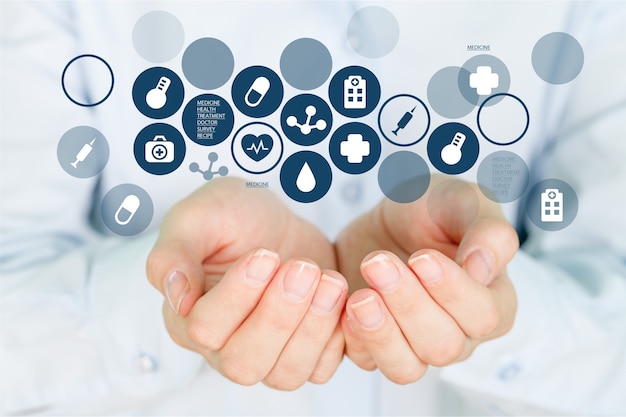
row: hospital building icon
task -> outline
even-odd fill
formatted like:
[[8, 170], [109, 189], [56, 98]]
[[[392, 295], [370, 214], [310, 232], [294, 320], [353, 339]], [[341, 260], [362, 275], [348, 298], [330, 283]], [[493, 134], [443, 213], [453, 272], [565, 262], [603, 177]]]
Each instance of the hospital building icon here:
[[541, 222], [563, 222], [563, 194], [557, 189], [546, 189], [541, 195]]

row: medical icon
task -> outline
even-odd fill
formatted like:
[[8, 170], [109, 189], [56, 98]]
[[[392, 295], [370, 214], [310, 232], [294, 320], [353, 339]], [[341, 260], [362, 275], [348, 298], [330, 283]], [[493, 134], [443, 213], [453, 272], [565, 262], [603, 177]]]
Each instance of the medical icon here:
[[157, 110], [161, 108], [166, 104], [167, 98], [166, 93], [171, 83], [170, 79], [164, 76], [161, 76], [157, 84], [153, 89], [149, 90], [146, 96], [146, 102], [150, 108]]
[[243, 150], [247, 156], [257, 162], [263, 160], [272, 150], [274, 141], [270, 135], [265, 133], [257, 135], [249, 133], [243, 136], [241, 143]]
[[265, 97], [270, 88], [270, 82], [267, 78], [263, 76], [258, 76], [254, 81], [246, 93], [244, 99], [245, 103], [250, 107], [257, 107]]
[[83, 162], [92, 151], [93, 149], [93, 145], [96, 139], [97, 138], [93, 138], [93, 139], [90, 143], [84, 144], [82, 148], [80, 150], [76, 155], [76, 160], [69, 165], [73, 166], [76, 169], [79, 162]]
[[359, 75], [349, 75], [344, 81], [344, 98], [343, 105], [345, 109], [365, 109], [367, 106], [366, 98], [367, 92], [367, 80]]
[[317, 120], [315, 124], [311, 124], [311, 118], [317, 114], [317, 108], [313, 105], [309, 105], [304, 109], [307, 117], [304, 124], [300, 124], [296, 116], [290, 115], [286, 120], [286, 124], [290, 127], [297, 127], [304, 136], [310, 134], [313, 129], [322, 130], [326, 129], [327, 125], [327, 122], [321, 118]]
[[149, 163], [171, 163], [174, 159], [174, 143], [167, 140], [167, 138], [163, 135], [156, 135], [152, 141], [148, 141], [145, 145], [145, 161]]
[[347, 139], [340, 144], [340, 154], [347, 158], [348, 163], [353, 164], [358, 164], [362, 162], [364, 157], [369, 156], [370, 152], [370, 143], [364, 140], [362, 135], [357, 133], [358, 134], [348, 134]]
[[414, 106], [410, 111], [406, 111], [398, 122], [395, 130], [391, 131], [393, 135], [397, 136], [400, 130], [405, 128], [410, 121], [411, 121], [413, 117], [413, 113], [417, 106]]
[[456, 132], [451, 142], [442, 149], [441, 154], [441, 160], [448, 165], [456, 165], [460, 161], [462, 157], [462, 153], [461, 149], [467, 137], [462, 132]]
[[478, 66], [475, 73], [470, 73], [469, 79], [470, 87], [476, 89], [476, 93], [480, 96], [486, 96], [491, 95], [493, 89], [497, 88], [499, 85], [499, 76], [497, 73], [493, 73], [491, 66]]
[[541, 195], [541, 222], [563, 222], [564, 219], [563, 214], [563, 193], [560, 192], [558, 188], [546, 188], [544, 192]]
[[141, 204], [139, 197], [133, 194], [128, 194], [124, 199], [115, 212], [114, 219], [117, 224], [121, 226], [125, 226], [131, 221]]
[[315, 177], [311, 168], [307, 162], [305, 162], [302, 167], [297, 177], [296, 181], [296, 185], [299, 190], [305, 193], [308, 193], [315, 189], [316, 183]]
[[228, 175], [229, 170], [226, 166], [222, 166], [217, 169], [219, 170], [213, 171], [213, 165], [219, 158], [219, 154], [212, 152], [208, 154], [208, 159], [210, 163], [207, 170], [201, 170], [198, 163], [192, 162], [189, 166], [189, 170], [193, 173], [198, 172], [202, 174], [204, 179], [208, 181], [212, 180], [215, 175], [225, 176]]

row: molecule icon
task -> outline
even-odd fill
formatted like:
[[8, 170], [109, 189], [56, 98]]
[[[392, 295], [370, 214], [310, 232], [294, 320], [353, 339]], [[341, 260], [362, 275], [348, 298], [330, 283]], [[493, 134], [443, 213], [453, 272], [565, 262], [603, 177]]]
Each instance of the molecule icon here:
[[194, 173], [197, 172], [202, 173], [203, 177], [206, 181], [212, 180], [215, 174], [222, 176], [228, 175], [228, 169], [226, 166], [222, 166], [216, 171], [212, 170], [213, 165], [219, 158], [218, 153], [212, 152], [208, 154], [208, 159], [210, 163], [206, 171], [201, 170], [198, 163], [192, 162], [189, 166], [189, 170]]

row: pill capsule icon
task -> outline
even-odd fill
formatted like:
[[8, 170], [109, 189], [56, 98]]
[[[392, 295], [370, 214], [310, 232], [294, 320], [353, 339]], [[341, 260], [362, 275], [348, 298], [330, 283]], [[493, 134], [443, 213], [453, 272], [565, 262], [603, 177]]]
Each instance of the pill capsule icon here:
[[135, 195], [131, 194], [126, 196], [118, 208], [115, 214], [114, 219], [119, 225], [123, 226], [129, 223], [137, 211], [140, 205], [140, 199]]
[[246, 105], [250, 107], [254, 107], [258, 106], [265, 96], [269, 90], [270, 86], [270, 81], [266, 77], [260, 76], [256, 78], [247, 92], [244, 98]]

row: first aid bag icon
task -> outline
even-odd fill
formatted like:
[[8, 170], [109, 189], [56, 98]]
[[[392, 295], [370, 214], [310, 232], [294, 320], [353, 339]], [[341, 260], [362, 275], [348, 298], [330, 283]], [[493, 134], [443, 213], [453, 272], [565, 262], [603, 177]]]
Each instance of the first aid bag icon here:
[[169, 163], [174, 161], [174, 143], [167, 140], [167, 138], [163, 135], [156, 135], [152, 141], [148, 141], [145, 145], [145, 160], [149, 163]]

